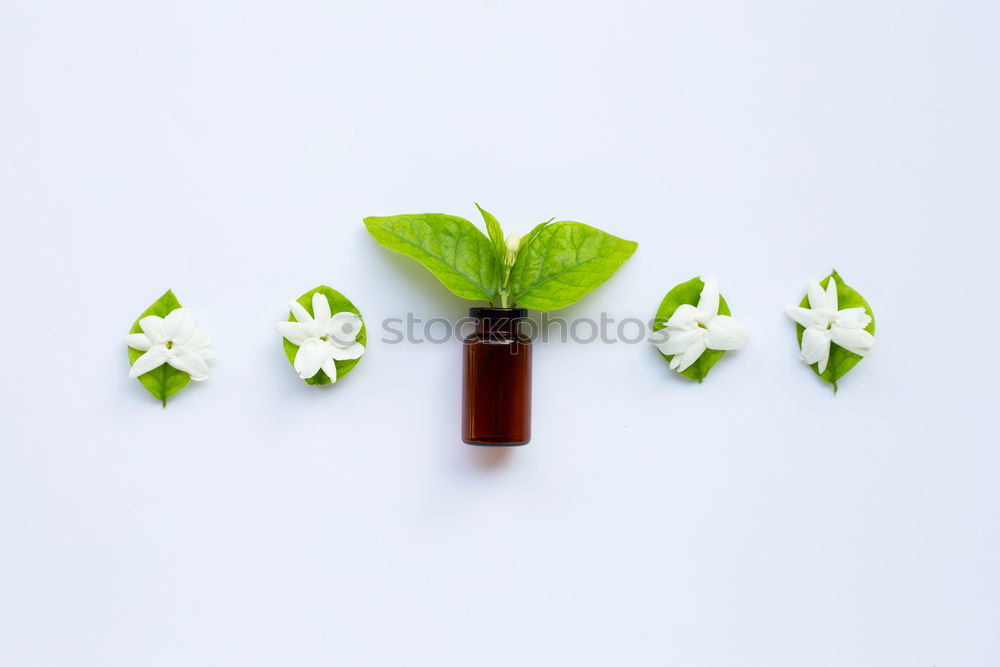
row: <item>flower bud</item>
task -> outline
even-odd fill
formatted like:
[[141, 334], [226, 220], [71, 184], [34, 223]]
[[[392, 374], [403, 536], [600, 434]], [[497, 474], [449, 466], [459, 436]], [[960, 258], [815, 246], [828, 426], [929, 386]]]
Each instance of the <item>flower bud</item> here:
[[505, 243], [507, 248], [507, 252], [505, 262], [508, 266], [513, 266], [519, 249], [521, 238], [517, 235], [512, 233], [507, 236]]

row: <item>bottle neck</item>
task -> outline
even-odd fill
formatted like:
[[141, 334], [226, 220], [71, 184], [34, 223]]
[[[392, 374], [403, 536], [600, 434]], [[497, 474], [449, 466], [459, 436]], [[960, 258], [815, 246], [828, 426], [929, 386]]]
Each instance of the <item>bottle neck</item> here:
[[521, 308], [471, 308], [469, 314], [475, 321], [476, 333], [513, 336], [518, 334], [520, 322], [527, 318], [527, 309]]

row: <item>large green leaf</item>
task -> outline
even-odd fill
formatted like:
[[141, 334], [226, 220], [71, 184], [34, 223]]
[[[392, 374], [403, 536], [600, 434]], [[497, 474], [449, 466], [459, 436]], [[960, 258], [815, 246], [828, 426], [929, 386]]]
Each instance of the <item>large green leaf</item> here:
[[[847, 350], [837, 344], [831, 343], [830, 355], [826, 368], [821, 374], [818, 369], [818, 363], [810, 365], [821, 379], [833, 386], [836, 393], [837, 381], [853, 368], [864, 357]], [[871, 319], [865, 330], [874, 335], [875, 329], [875, 321], [873, 313], [869, 304], [858, 292], [846, 284], [834, 269], [831, 274], [819, 282], [825, 290], [831, 278], [836, 278], [838, 302], [838, 309], [843, 310], [848, 308], [863, 307]], [[801, 324], [796, 323], [797, 338], [800, 349], [804, 328]], [[799, 305], [804, 308], [810, 307], [807, 295], [802, 300]]]
[[[139, 376], [138, 379], [154, 397], [160, 400], [165, 408], [167, 399], [186, 385], [190, 379], [190, 374], [174, 368], [165, 362], [164, 364]], [[168, 290], [160, 297], [139, 316], [131, 328], [129, 333], [143, 333], [138, 321], [145, 317], [152, 316], [166, 317], [169, 313], [181, 307], [181, 305], [171, 290]], [[128, 353], [130, 365], [134, 364], [137, 359], [143, 355], [143, 351], [128, 347]]]
[[476, 202], [476, 206], [484, 219], [489, 238], [495, 250], [498, 264], [502, 264], [507, 253], [506, 241], [503, 230], [499, 222], [493, 215], [486, 211]]
[[[685, 304], [697, 306], [705, 283], [697, 277], [680, 284], [671, 289], [664, 297], [657, 311], [653, 327], [654, 331], [664, 328], [666, 323], [680, 305]], [[700, 382], [706, 377], [711, 369], [726, 352], [721, 350], [706, 349], [696, 361], [681, 373], [691, 379]], [[720, 293], [718, 313], [722, 315], [732, 315], [728, 305]], [[675, 355], [667, 355], [660, 352], [661, 356], [669, 363]]]
[[540, 232], [550, 224], [555, 218], [552, 218], [537, 225], [527, 234], [522, 237], [520, 243], [520, 249], [524, 249], [531, 245]]
[[510, 290], [516, 306], [540, 310], [556, 310], [570, 305], [607, 280], [635, 251], [637, 244], [617, 237], [590, 226], [578, 222], [560, 221], [543, 227], [535, 233], [528, 246], [520, 251], [510, 277]]
[[[332, 314], [343, 312], [352, 312], [358, 315], [362, 320], [362, 327], [355, 341], [367, 347], [366, 325], [360, 312], [349, 299], [339, 292], [329, 287], [321, 285], [300, 296], [297, 300], [307, 311], [310, 315], [314, 315], [312, 300], [313, 294], [319, 292], [326, 296], [330, 304]], [[338, 382], [359, 363], [360, 359], [356, 359], [335, 361]], [[331, 384], [333, 380], [321, 369], [317, 374], [310, 378], [305, 378], [305, 382], [312, 385], [322, 385]], [[284, 350], [289, 361], [294, 366], [294, 360], [299, 348], [288, 340], [283, 338]], [[297, 321], [290, 312], [288, 321]]]
[[430, 213], [385, 217], [368, 217], [363, 220], [370, 234], [386, 248], [416, 259], [433, 273], [450, 291], [462, 298], [492, 302], [496, 298], [500, 276], [496, 250], [488, 237], [466, 219], [443, 214]]

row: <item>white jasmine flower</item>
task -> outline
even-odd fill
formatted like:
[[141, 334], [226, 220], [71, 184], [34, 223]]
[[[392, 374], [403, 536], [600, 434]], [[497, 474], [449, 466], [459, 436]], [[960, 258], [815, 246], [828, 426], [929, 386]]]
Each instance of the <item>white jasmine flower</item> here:
[[786, 308], [786, 315], [805, 328], [801, 342], [801, 358], [809, 364], [818, 363], [818, 370], [821, 374], [826, 369], [829, 359], [831, 342], [855, 354], [864, 355], [874, 346], [875, 342], [873, 335], [864, 329], [872, 320], [863, 307], [854, 307], [838, 311], [837, 281], [835, 277], [831, 276], [826, 291], [816, 282], [810, 282], [806, 288], [810, 309], [796, 306]]
[[505, 264], [511, 267], [514, 265], [519, 249], [521, 241], [521, 237], [512, 233], [507, 236], [505, 241], [506, 249]]
[[191, 311], [185, 308], [176, 308], [164, 318], [157, 316], [148, 316], [139, 320], [139, 325], [143, 333], [128, 334], [125, 341], [129, 347], [146, 352], [130, 367], [129, 378], [135, 378], [166, 363], [176, 369], [188, 373], [193, 381], [205, 380], [209, 375], [207, 361], [215, 358], [207, 332], [197, 327]]
[[297, 322], [277, 322], [277, 330], [288, 340], [299, 348], [294, 359], [294, 368], [302, 379], [312, 378], [322, 369], [333, 383], [337, 380], [336, 361], [361, 358], [366, 348], [355, 340], [362, 329], [361, 317], [351, 312], [342, 312], [332, 315], [328, 299], [323, 293], [315, 292], [312, 299], [314, 313], [311, 317], [307, 310], [295, 300], [290, 303], [291, 311]]
[[718, 314], [719, 304], [718, 279], [710, 278], [705, 280], [697, 306], [681, 304], [667, 322], [666, 327], [654, 332], [649, 339], [664, 355], [674, 355], [669, 366], [681, 373], [692, 365], [707, 349], [720, 350], [735, 350], [743, 348], [749, 340], [749, 334], [745, 327], [730, 316]]

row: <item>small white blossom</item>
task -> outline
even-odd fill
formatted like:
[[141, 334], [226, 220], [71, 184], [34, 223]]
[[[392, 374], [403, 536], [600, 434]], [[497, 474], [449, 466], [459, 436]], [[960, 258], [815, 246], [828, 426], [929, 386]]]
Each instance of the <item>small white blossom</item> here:
[[670, 367], [681, 373], [692, 365], [707, 349], [720, 350], [735, 350], [743, 348], [748, 343], [749, 335], [746, 327], [730, 316], [718, 314], [720, 292], [717, 278], [705, 279], [697, 306], [682, 303], [667, 321], [666, 327], [654, 332], [649, 339], [664, 355], [674, 355], [670, 362]]
[[361, 318], [353, 312], [342, 312], [331, 315], [329, 300], [323, 293], [315, 292], [312, 300], [314, 315], [310, 315], [300, 303], [292, 301], [290, 305], [291, 311], [297, 322], [277, 322], [277, 329], [284, 337], [299, 348], [294, 361], [294, 368], [302, 379], [312, 378], [322, 369], [333, 383], [337, 378], [335, 361], [361, 358], [365, 350], [364, 346], [355, 341], [362, 328]]
[[215, 358], [207, 332], [197, 327], [191, 311], [185, 308], [177, 308], [169, 313], [165, 318], [157, 316], [148, 316], [139, 320], [139, 326], [143, 333], [129, 334], [126, 338], [126, 344], [130, 347], [144, 352], [131, 367], [128, 377], [135, 378], [166, 363], [176, 369], [188, 373], [193, 381], [205, 380], [209, 375], [209, 368], [206, 362]]
[[825, 291], [816, 281], [810, 282], [806, 289], [810, 308], [794, 306], [786, 308], [786, 314], [796, 322], [804, 327], [801, 343], [801, 358], [809, 364], [818, 363], [818, 370], [821, 374], [826, 369], [829, 359], [831, 342], [855, 354], [864, 355], [875, 345], [874, 336], [864, 329], [872, 320], [863, 307], [854, 307], [838, 311], [837, 281], [835, 277], [831, 276]]
[[521, 237], [512, 233], [507, 236], [505, 241], [506, 249], [506, 254], [504, 260], [506, 265], [511, 267], [514, 265], [519, 249], [521, 241]]

